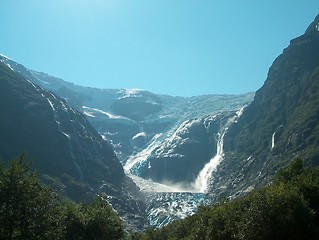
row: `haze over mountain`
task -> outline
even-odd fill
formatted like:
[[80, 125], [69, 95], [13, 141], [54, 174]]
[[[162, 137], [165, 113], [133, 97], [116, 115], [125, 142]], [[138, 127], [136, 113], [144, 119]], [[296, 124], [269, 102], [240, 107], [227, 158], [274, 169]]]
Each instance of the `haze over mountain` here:
[[215, 203], [225, 198], [232, 198], [246, 194], [271, 182], [275, 173], [281, 167], [285, 166], [296, 156], [302, 157], [307, 166], [319, 166], [318, 134], [319, 120], [318, 114], [319, 64], [319, 16], [317, 16], [302, 36], [295, 38], [271, 66], [265, 84], [255, 93], [248, 93], [237, 95], [206, 95], [191, 97], [177, 97], [156, 94], [148, 91], [136, 89], [101, 89], [78, 86], [47, 74], [28, 69], [19, 63], [4, 56], [0, 55], [0, 106], [3, 111], [0, 121], [0, 154], [7, 160], [25, 149], [35, 160], [35, 167], [39, 169], [43, 179], [52, 184], [52, 178], [58, 178], [65, 186], [65, 194], [70, 197], [86, 199], [98, 193], [104, 194], [112, 205], [134, 229], [140, 229], [148, 224], [158, 227], [195, 213], [198, 205], [203, 204]]
[[[46, 74], [27, 69], [22, 65], [4, 56], [0, 56], [0, 60], [10, 69], [24, 77], [27, 85], [34, 84], [34, 88], [45, 92], [44, 88], [53, 92], [49, 95], [62, 97], [59, 101], [66, 105], [69, 104], [82, 113], [99, 132], [102, 137], [112, 145], [117, 155], [124, 166], [126, 174], [132, 177], [143, 192], [153, 194], [162, 191], [166, 192], [170, 191], [174, 192], [189, 191], [204, 192], [191, 184], [199, 172], [215, 153], [216, 136], [223, 125], [222, 120], [227, 122], [227, 118], [234, 116], [235, 112], [252, 101], [254, 93], [250, 93], [238, 95], [207, 95], [188, 98], [159, 95], [149, 92], [140, 90], [102, 89], [90, 88], [78, 86], [50, 76]], [[202, 197], [197, 200], [192, 199], [192, 194], [180, 198], [180, 204], [186, 203], [185, 213], [181, 214], [178, 209], [172, 211], [170, 216], [163, 218], [151, 209], [146, 211], [149, 221], [159, 226], [195, 211], [197, 205], [203, 201]], [[160, 159], [174, 163], [178, 168], [170, 168], [170, 174], [162, 166], [165, 162]], [[152, 163], [153, 173], [159, 172], [155, 175], [149, 175], [149, 162], [152, 158], [157, 160]], [[73, 147], [80, 155], [74, 158], [79, 159], [83, 148], [79, 145]], [[37, 149], [41, 149], [42, 141], [32, 144]], [[34, 152], [28, 145], [24, 145], [26, 151]], [[65, 156], [67, 161], [72, 161], [72, 154]], [[60, 132], [58, 127], [58, 135], [64, 136], [63, 126]], [[153, 199], [148, 196], [146, 199], [157, 206]], [[61, 165], [61, 171], [57, 170], [58, 174], [62, 174], [65, 169]], [[9, 144], [18, 152], [17, 146], [13, 143]], [[14, 128], [9, 128], [4, 124], [4, 128], [11, 132]], [[154, 181], [147, 181], [138, 177], [149, 178]], [[27, 123], [20, 127], [30, 129]], [[48, 146], [48, 156], [53, 146]], [[28, 134], [26, 139], [33, 138], [32, 134]], [[40, 155], [34, 154], [39, 159], [45, 154]], [[176, 174], [179, 168], [183, 168], [184, 170]], [[108, 192], [107, 188], [103, 188], [103, 192]], [[92, 155], [97, 160], [101, 157]], [[57, 122], [61, 121], [57, 114]], [[7, 153], [6, 157], [14, 157]], [[102, 177], [99, 181], [103, 180], [110, 182]], [[136, 214], [141, 214], [135, 208]], [[49, 137], [54, 143], [55, 139]], [[111, 181], [118, 182], [115, 178]], [[71, 120], [65, 119], [66, 123]], [[34, 129], [34, 134], [38, 133]], [[124, 202], [128, 200], [124, 197]], [[89, 170], [95, 175], [94, 171]]]
[[0, 52], [35, 70], [47, 73], [78, 85], [102, 88], [137, 88], [157, 93], [175, 96], [193, 96], [207, 94], [237, 94], [257, 91], [266, 79], [267, 71], [272, 62], [289, 43], [289, 39], [299, 36], [313, 19], [319, 10], [319, 3], [315, 0], [300, 1], [276, 0], [254, 2], [245, 0], [239, 2], [217, 1], [175, 1], [165, 0], [153, 2], [145, 0], [132, 1], [70, 0], [42, 1], [38, 0], [18, 1], [2, 0], [0, 4], [2, 11], [0, 19], [4, 27], [0, 41]]

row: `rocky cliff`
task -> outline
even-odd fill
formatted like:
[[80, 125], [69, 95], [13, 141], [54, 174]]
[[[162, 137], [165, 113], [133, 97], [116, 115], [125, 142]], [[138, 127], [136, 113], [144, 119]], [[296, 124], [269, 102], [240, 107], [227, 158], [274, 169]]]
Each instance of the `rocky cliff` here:
[[213, 115], [187, 120], [181, 124], [171, 136], [161, 143], [158, 147], [154, 149], [152, 153], [148, 158], [147, 164], [144, 164], [139, 170], [140, 176], [147, 179], [149, 178], [157, 182], [165, 182], [173, 184], [179, 184], [190, 187], [191, 183], [195, 181], [197, 176], [204, 166], [217, 152], [217, 145], [218, 135], [224, 123], [236, 113], [233, 112], [226, 112]]
[[25, 151], [33, 161], [33, 167], [38, 170], [42, 180], [59, 190], [71, 199], [89, 201], [94, 198], [96, 194], [104, 194], [113, 207], [119, 211], [123, 217], [131, 219], [131, 224], [135, 221], [140, 228], [144, 224], [143, 215], [143, 204], [132, 196], [138, 194], [138, 190], [133, 181], [125, 176], [123, 169], [110, 144], [105, 141], [90, 124], [82, 113], [68, 106], [65, 100], [41, 88], [14, 71], [9, 65], [0, 62], [0, 108], [2, 113], [0, 119], [0, 154], [2, 159], [7, 160], [11, 159]]
[[250, 191], [256, 187], [262, 186], [271, 180], [274, 173], [280, 168], [288, 164], [291, 159], [300, 155], [308, 165], [319, 165], [319, 159], [319, 90], [319, 33], [318, 29], [319, 17], [317, 17], [303, 35], [291, 41], [289, 45], [273, 63], [269, 70], [268, 76], [262, 88], [258, 90], [252, 103], [245, 109], [243, 114], [237, 123], [231, 126], [225, 137], [224, 146], [226, 155], [225, 159], [211, 179], [211, 193], [214, 198]]

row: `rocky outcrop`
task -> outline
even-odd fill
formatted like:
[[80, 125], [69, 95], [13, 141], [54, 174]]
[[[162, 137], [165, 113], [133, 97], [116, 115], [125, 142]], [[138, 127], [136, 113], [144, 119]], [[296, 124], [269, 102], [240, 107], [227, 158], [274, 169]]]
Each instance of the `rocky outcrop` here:
[[23, 151], [27, 151], [31, 158], [36, 158], [35, 167], [44, 173], [54, 176], [59, 176], [66, 173], [76, 179], [89, 182], [96, 183], [102, 180], [115, 183], [124, 178], [124, 172], [110, 145], [105, 142], [92, 126], [88, 122], [82, 114], [68, 106], [64, 100], [46, 91], [21, 77], [13, 72], [2, 64], [0, 69], [1, 79], [0, 83], [1, 99], [0, 108], [3, 112], [0, 123], [1, 131], [1, 137], [0, 151], [4, 158], [11, 158], [17, 155]]
[[174, 97], [166, 95], [159, 95], [147, 91], [136, 89], [99, 89], [79, 86], [51, 76], [25, 68], [24, 66], [4, 56], [0, 56], [0, 60], [11, 67], [14, 71], [35, 84], [61, 97], [71, 106], [84, 114], [89, 121], [94, 127], [105, 139], [111, 143], [120, 161], [124, 164], [129, 157], [141, 151], [151, 144], [151, 141], [156, 134], [165, 134], [169, 132], [174, 131], [176, 127], [184, 121], [205, 116], [205, 115], [234, 110], [250, 103], [255, 93], [250, 93], [238, 95], [208, 95], [189, 97]]
[[149, 115], [157, 113], [162, 109], [162, 103], [159, 97], [152, 93], [144, 91], [138, 90], [126, 90], [124, 96], [118, 99], [113, 103], [111, 107], [115, 113], [134, 120], [137, 121], [141, 121], [145, 119]]
[[218, 135], [227, 120], [236, 114], [233, 112], [228, 112], [185, 121], [179, 126], [173, 134], [155, 149], [148, 159], [147, 164], [145, 164], [141, 167], [139, 172], [142, 177], [147, 179], [149, 178], [157, 182], [169, 183], [187, 185], [190, 187], [190, 183], [194, 182], [200, 171], [204, 166], [216, 153], [216, 148]]
[[280, 168], [288, 164], [291, 159], [300, 155], [308, 165], [319, 165], [319, 103], [319, 33], [318, 29], [319, 17], [317, 17], [307, 30], [305, 34], [291, 41], [289, 45], [270, 67], [267, 79], [262, 87], [256, 93], [254, 100], [245, 110], [238, 122], [231, 127], [225, 137], [224, 145], [226, 154], [226, 158], [212, 177], [211, 186], [212, 196], [234, 195], [249, 191], [256, 187], [262, 186], [269, 182], [276, 171]]
[[0, 119], [0, 154], [2, 159], [9, 160], [16, 157], [25, 151], [33, 161], [32, 167], [36, 168], [43, 181], [60, 191], [69, 198], [76, 200], [90, 201], [98, 194], [103, 194], [117, 211], [130, 223], [134, 223], [131, 227], [141, 228], [145, 225], [144, 210], [144, 204], [138, 200], [138, 189], [132, 180], [125, 176], [123, 169], [111, 146], [104, 140], [81, 113], [68, 106], [65, 100], [45, 90], [13, 71], [13, 69], [1, 62], [0, 67], [0, 108], [2, 112]]

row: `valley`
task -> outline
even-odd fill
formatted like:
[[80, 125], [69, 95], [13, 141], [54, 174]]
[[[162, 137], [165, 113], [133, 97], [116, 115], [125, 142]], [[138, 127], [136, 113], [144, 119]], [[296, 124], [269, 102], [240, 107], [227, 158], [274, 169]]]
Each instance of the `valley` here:
[[237, 95], [217, 94], [188, 97], [162, 95], [139, 89], [102, 89], [79, 86], [55, 77], [29, 69], [5, 56], [0, 56], [1, 92], [1, 107], [7, 116], [1, 118], [0, 155], [6, 159], [11, 159], [25, 149], [35, 160], [34, 167], [40, 171], [42, 180], [51, 186], [59, 185], [63, 194], [72, 200], [81, 201], [89, 201], [97, 195], [102, 195], [127, 223], [129, 231], [140, 231], [148, 227], [159, 228], [196, 213], [199, 206], [214, 204], [245, 195], [270, 184], [278, 170], [288, 165], [295, 157], [301, 158], [307, 167], [315, 167], [319, 165], [319, 47], [318, 16], [302, 36], [292, 40], [289, 45], [271, 66], [265, 84], [255, 93], [248, 93]]

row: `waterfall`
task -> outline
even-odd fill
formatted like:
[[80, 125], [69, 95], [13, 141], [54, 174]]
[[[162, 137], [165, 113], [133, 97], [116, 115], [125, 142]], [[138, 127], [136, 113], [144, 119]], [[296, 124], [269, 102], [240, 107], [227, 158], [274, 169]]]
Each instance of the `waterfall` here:
[[212, 173], [223, 159], [224, 155], [223, 146], [224, 141], [224, 137], [230, 125], [237, 122], [237, 121], [242, 114], [244, 110], [244, 107], [239, 110], [236, 113], [232, 118], [228, 119], [227, 123], [221, 127], [219, 134], [218, 132], [217, 143], [217, 150], [216, 155], [212, 158], [210, 160], [203, 168], [199, 173], [197, 176], [196, 180], [191, 184], [194, 189], [199, 192], [204, 193], [209, 185], [209, 181]]
[[272, 150], [275, 146], [275, 139], [277, 132], [284, 126], [282, 125], [281, 125], [277, 127], [276, 131], [272, 134], [271, 143], [271, 148]]
[[197, 177], [194, 183], [192, 184], [196, 190], [203, 193], [207, 188], [211, 174], [215, 168], [216, 168], [223, 158], [224, 153], [223, 150], [223, 143], [225, 134], [227, 129], [225, 129], [223, 133], [218, 133], [217, 146], [217, 152], [215, 156], [208, 162], [200, 172]]
[[272, 135], [271, 148], [272, 150], [275, 146], [275, 136], [276, 132], [275, 131]]

